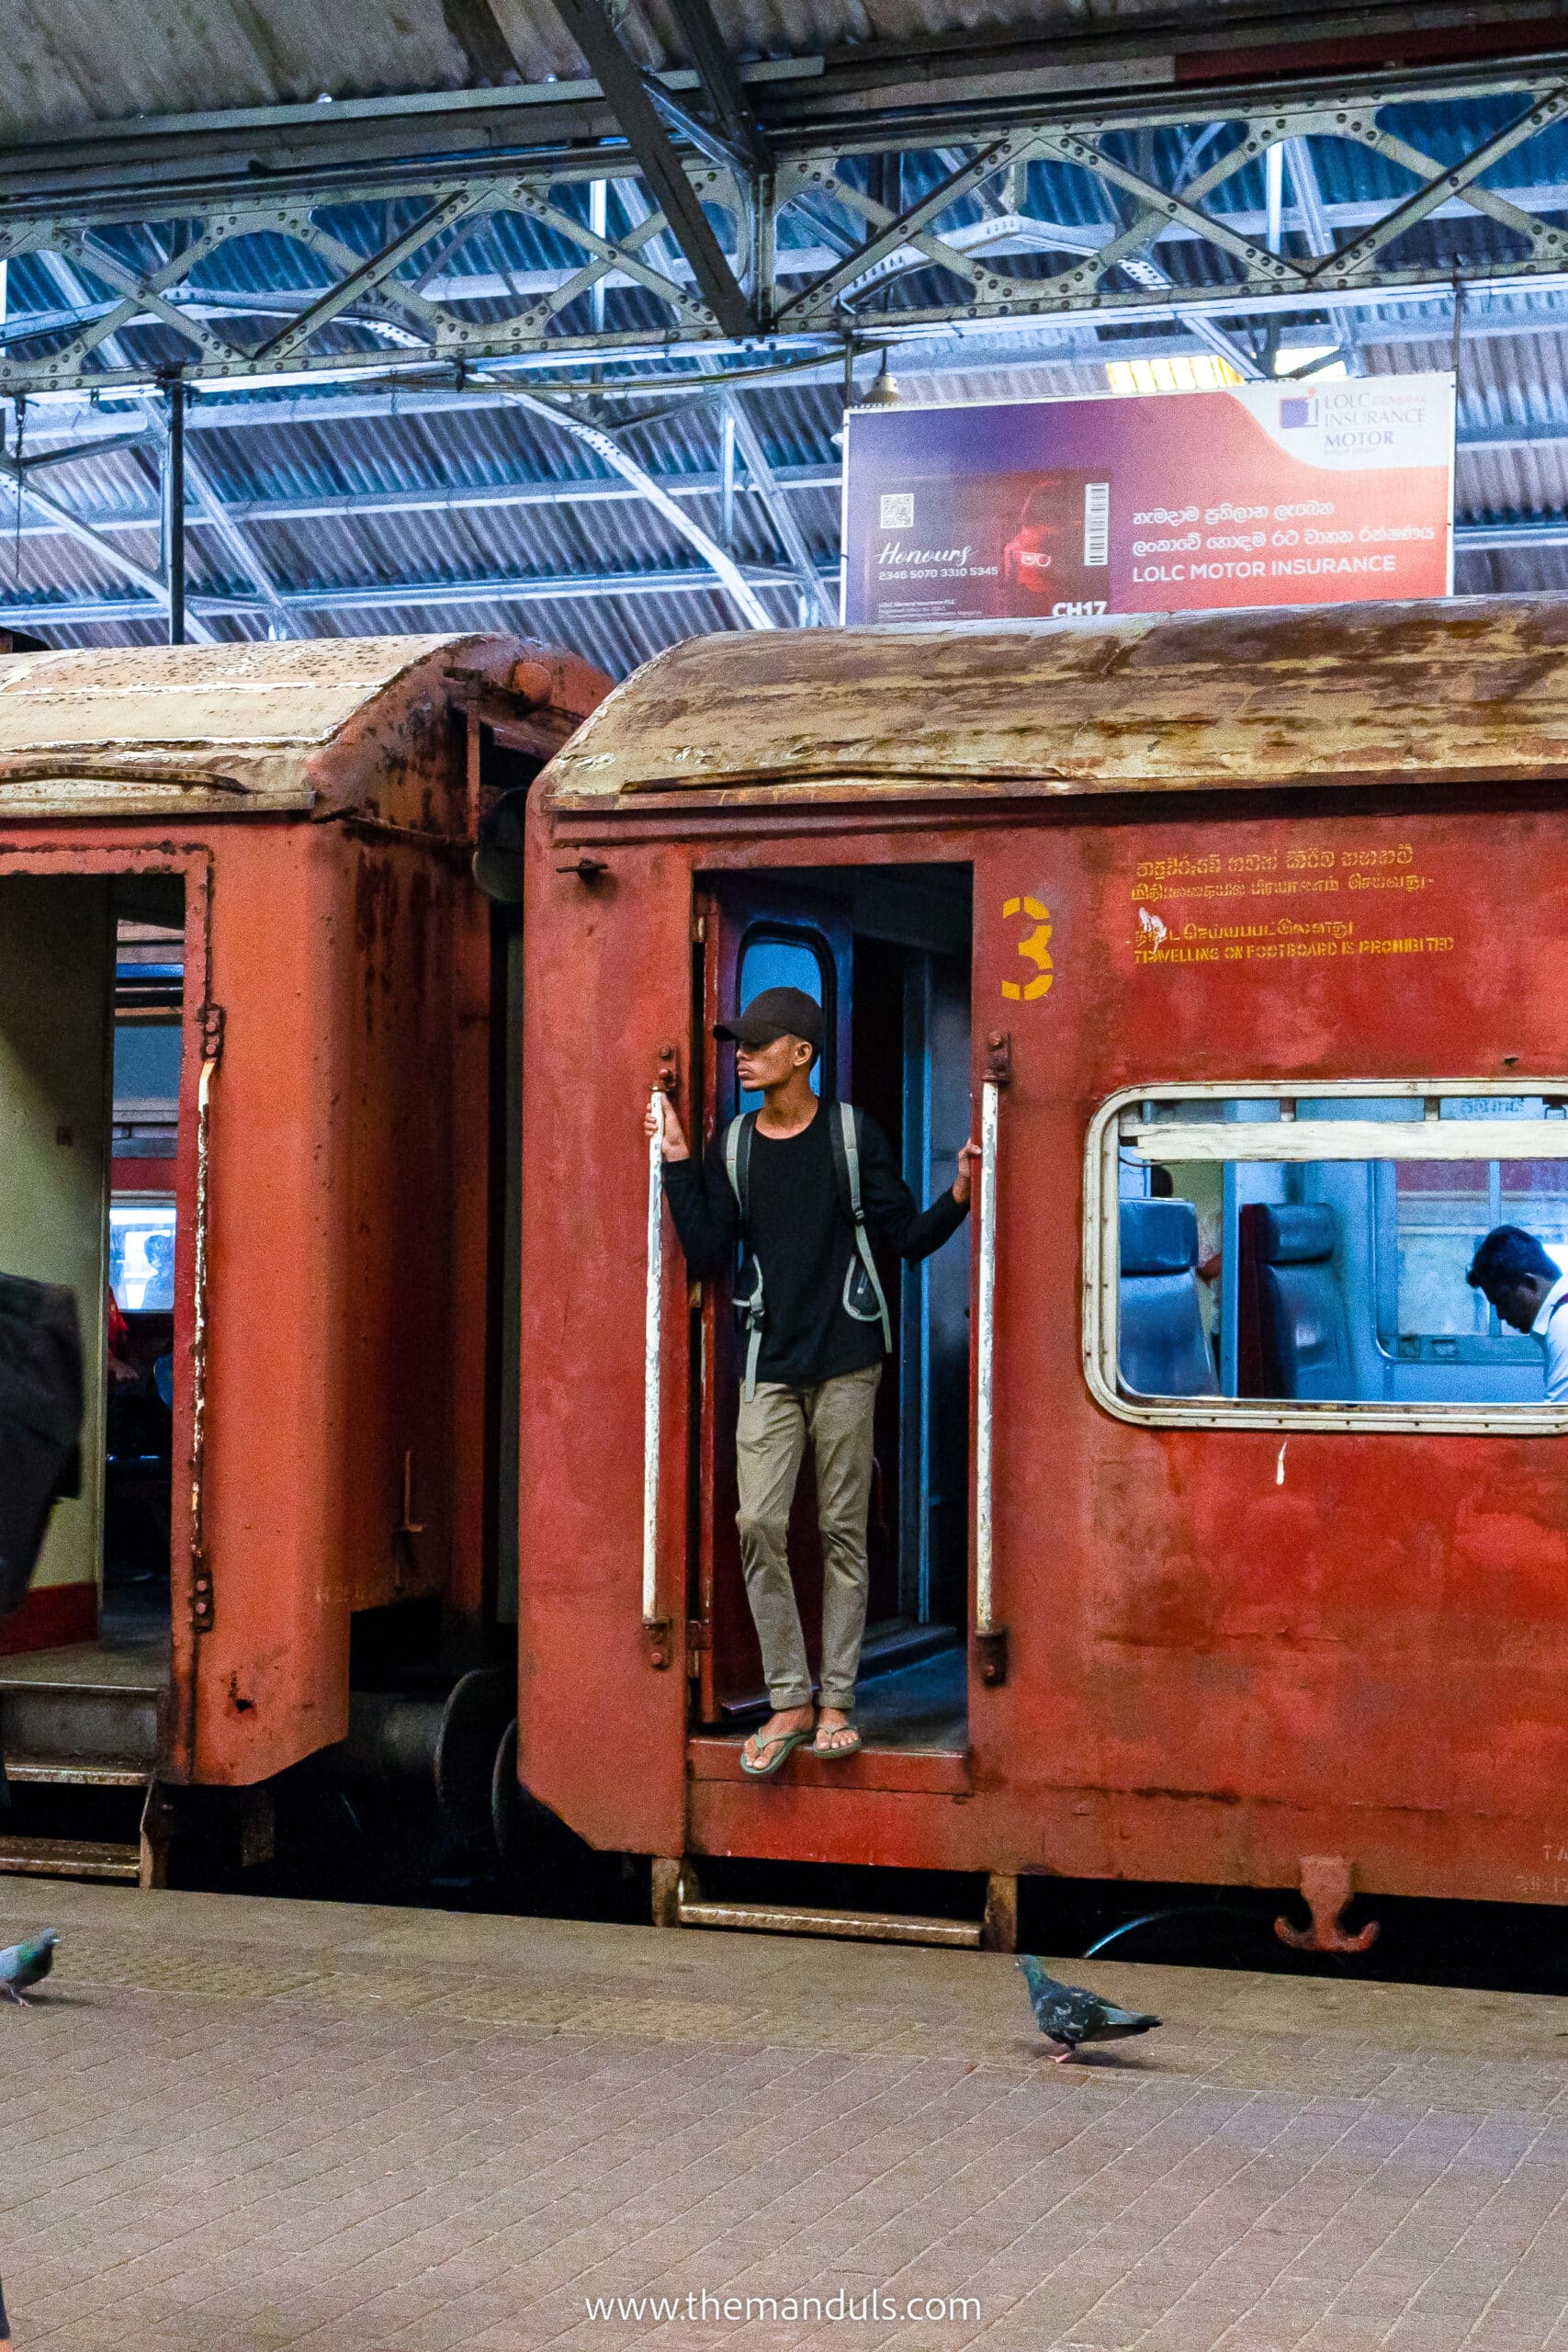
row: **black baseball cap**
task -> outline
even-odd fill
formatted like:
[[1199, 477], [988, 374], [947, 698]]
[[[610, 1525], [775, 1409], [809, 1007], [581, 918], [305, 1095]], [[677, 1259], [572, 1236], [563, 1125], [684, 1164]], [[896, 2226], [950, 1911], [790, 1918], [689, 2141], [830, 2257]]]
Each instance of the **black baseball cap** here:
[[818, 1054], [823, 1049], [823, 1019], [821, 1007], [805, 991], [786, 985], [760, 991], [730, 1022], [715, 1023], [715, 1037], [753, 1046], [770, 1044], [785, 1035], [805, 1039]]

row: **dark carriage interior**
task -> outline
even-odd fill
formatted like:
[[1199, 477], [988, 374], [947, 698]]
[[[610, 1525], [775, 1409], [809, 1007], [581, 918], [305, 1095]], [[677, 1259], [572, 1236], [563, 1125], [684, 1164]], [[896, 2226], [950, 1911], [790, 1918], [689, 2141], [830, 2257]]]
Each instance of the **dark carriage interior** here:
[[175, 1170], [182, 1051], [184, 938], [182, 922], [121, 918], [117, 928], [113, 1062], [113, 1144], [108, 1215], [108, 1285], [125, 1329], [117, 1365], [112, 1350], [106, 1416], [107, 1464], [103, 1581], [105, 1619], [129, 1631], [167, 1619], [169, 1606], [175, 1266], [177, 1243]]
[[[933, 865], [756, 872], [710, 885], [726, 927], [736, 1001], [784, 983], [805, 989], [825, 1006], [826, 1046], [816, 1080], [822, 1092], [852, 1100], [884, 1128], [922, 1206], [953, 1182], [970, 1118], [971, 868]], [[871, 1598], [856, 1718], [867, 1744], [963, 1747], [966, 1742], [965, 1655], [968, 1503], [969, 1251], [966, 1229], [921, 1265], [883, 1267], [897, 1350], [879, 1391], [870, 1531]], [[744, 1599], [733, 1528], [733, 1380], [721, 1370], [715, 1541], [715, 1720], [739, 1734], [765, 1712], [759, 1657]], [[818, 1659], [821, 1571], [809, 1459], [791, 1518], [791, 1553], [814, 1669]], [[755, 1105], [734, 1090], [732, 1060], [720, 1056], [718, 1121]], [[732, 1345], [728, 1313], [720, 1323], [722, 1346]]]

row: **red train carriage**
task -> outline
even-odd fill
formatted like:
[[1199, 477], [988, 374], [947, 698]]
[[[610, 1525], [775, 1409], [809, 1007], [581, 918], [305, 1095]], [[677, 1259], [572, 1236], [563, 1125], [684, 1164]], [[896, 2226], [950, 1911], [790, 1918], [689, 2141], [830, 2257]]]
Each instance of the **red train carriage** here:
[[[1540, 1345], [1503, 1327], [1464, 1275], [1480, 1234], [1513, 1222], [1568, 1265], [1568, 605], [1513, 600], [938, 632], [709, 639], [661, 656], [612, 696], [548, 770], [530, 815], [525, 954], [521, 1752], [526, 1786], [594, 1844], [651, 1854], [661, 1916], [693, 1915], [692, 1865], [718, 1855], [990, 1872], [995, 1940], [1018, 1872], [1301, 1888], [1325, 1946], [1351, 1893], [1556, 1901], [1568, 1896], [1561, 1793], [1568, 1770], [1568, 1409], [1546, 1402]], [[862, 1755], [829, 1767], [801, 1750], [773, 1782], [743, 1780], [738, 1751], [761, 1690], [734, 1532], [735, 1330], [721, 1284], [690, 1295], [641, 1133], [648, 1090], [670, 1087], [693, 1135], [733, 1113], [735, 1079], [710, 1024], [762, 983], [808, 986], [826, 1011], [825, 1083], [873, 1111], [923, 1199], [946, 1180], [973, 1115], [989, 1151], [970, 1244], [902, 1277], [898, 1376], [884, 1383]], [[814, 1574], [804, 1505], [799, 1573]]]
[[[478, 819], [498, 793], [528, 781], [607, 684], [580, 662], [508, 640], [436, 638], [11, 654], [0, 671], [0, 1267], [72, 1284], [83, 1310], [90, 1388], [83, 1495], [58, 1506], [29, 1600], [0, 1631], [0, 1732], [18, 1800], [0, 1843], [0, 1869], [153, 1876], [181, 1786], [254, 1787], [346, 1733], [352, 1645], [372, 1626], [383, 1634], [380, 1680], [433, 1667], [434, 1609], [451, 1657], [473, 1662], [503, 1600], [487, 1581], [487, 1359], [499, 1380], [500, 1329], [492, 1312], [491, 1023], [504, 984], [488, 911], [468, 874]], [[146, 1810], [139, 1846], [57, 1834], [113, 1791]]]

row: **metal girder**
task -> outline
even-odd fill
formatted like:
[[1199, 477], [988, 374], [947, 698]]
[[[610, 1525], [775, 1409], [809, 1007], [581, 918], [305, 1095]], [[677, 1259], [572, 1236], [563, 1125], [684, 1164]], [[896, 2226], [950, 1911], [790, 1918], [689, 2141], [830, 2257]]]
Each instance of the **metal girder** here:
[[817, 560], [811, 554], [798, 521], [783, 494], [765, 453], [754, 424], [739, 394], [723, 395], [723, 413], [738, 446], [750, 481], [767, 510], [776, 535], [805, 595], [816, 608], [822, 625], [836, 626], [839, 616], [836, 598], [825, 584]]
[[[255, 550], [244, 528], [226, 518], [222, 501], [207, 466], [186, 445], [183, 458], [183, 475], [187, 502], [193, 501], [244, 577], [249, 578], [268, 607], [270, 621], [278, 634], [291, 633], [272, 575]], [[85, 300], [85, 288], [71, 263], [56, 254], [40, 254], [44, 276], [65, 301], [80, 303]], [[127, 442], [158, 436], [160, 422], [155, 402], [144, 400], [137, 404], [144, 422], [143, 434], [125, 436]], [[202, 639], [210, 639], [214, 634], [205, 618], [192, 614], [200, 600], [186, 594], [186, 627]], [[124, 356], [112, 340], [105, 346], [107, 356], [118, 362]], [[166, 580], [163, 591], [167, 601], [170, 593]]]
[[773, 157], [735, 63], [727, 47], [707, 0], [671, 0], [672, 11], [690, 49], [704, 93], [732, 150], [743, 167], [755, 174], [770, 170]]
[[29, 473], [41, 468], [58, 467], [88, 459], [101, 459], [128, 448], [147, 447], [153, 437], [149, 428], [144, 426], [116, 434], [96, 435], [78, 442], [71, 442], [30, 455], [28, 463]]
[[[1336, 242], [1309, 143], [1303, 137], [1280, 142], [1279, 152], [1295, 196], [1304, 242], [1308, 251], [1319, 257], [1334, 253]], [[1341, 308], [1336, 316], [1336, 343], [1350, 375], [1365, 374], [1365, 364], [1350, 312]]]
[[519, 390], [510, 394], [513, 402], [585, 445], [607, 466], [631, 483], [703, 557], [715, 575], [715, 582], [728, 593], [749, 627], [758, 629], [775, 628], [775, 621], [729, 553], [612, 436], [553, 402]]
[[[350, 522], [396, 515], [515, 512], [633, 503], [645, 495], [630, 480], [601, 476], [412, 486], [397, 490], [235, 500], [223, 508], [225, 523], [243, 529], [255, 524]], [[831, 492], [836, 508], [841, 476], [838, 463], [771, 469], [774, 497]], [[682, 501], [716, 501], [724, 506], [726, 477], [721, 473], [660, 474], [651, 477], [667, 495]], [[148, 505], [98, 512], [92, 526], [99, 534], [157, 529], [157, 509]], [[731, 493], [765, 504], [756, 481], [730, 478]], [[23, 537], [51, 536], [58, 526], [41, 519], [22, 524]], [[187, 526], [193, 533], [213, 527], [212, 517], [198, 511], [189, 514]], [[187, 415], [187, 478], [192, 456]], [[3, 561], [5, 526], [0, 523], [0, 558]], [[39, 461], [29, 458], [29, 477]], [[1568, 425], [1557, 436], [1568, 443]], [[721, 528], [720, 544], [730, 544]]]
[[[708, 219], [641, 68], [625, 47], [599, 0], [553, 0], [557, 10], [588, 62], [614, 112], [651, 194], [680, 244], [719, 332], [732, 339], [755, 332], [757, 322]], [[681, 115], [689, 142], [701, 145], [688, 119]], [[679, 107], [672, 96], [662, 92], [666, 115]]]
[[[713, 596], [723, 592], [712, 570], [693, 568], [529, 577], [508, 574], [468, 580], [327, 584], [286, 592], [286, 602], [292, 612], [385, 614], [606, 598], [679, 595]], [[143, 620], [163, 624], [165, 608], [161, 601], [118, 596], [6, 600], [0, 593], [0, 627], [66, 626]], [[742, 577], [749, 595], [777, 594], [782, 613], [793, 606], [800, 587], [792, 571], [750, 571]], [[208, 613], [229, 612], [265, 619], [254, 601], [213, 591], [197, 595], [190, 600]]]
[[[795, 350], [842, 348], [842, 337], [1077, 317], [1119, 322], [1147, 316], [1152, 271], [1170, 316], [1210, 317], [1224, 335], [1270, 311], [1331, 321], [1366, 299], [1447, 291], [1457, 259], [1468, 288], [1542, 283], [1568, 273], [1567, 58], [1243, 88], [1145, 92], [1107, 106], [1079, 93], [809, 117], [798, 60], [738, 75], [724, 107], [713, 44], [692, 41], [704, 71], [659, 76], [657, 98], [597, 0], [559, 0], [563, 16], [601, 72], [599, 84], [478, 94], [505, 115], [510, 146], [428, 160], [412, 142], [399, 155], [381, 146], [320, 184], [284, 156], [261, 183], [234, 161], [209, 185], [143, 196], [100, 186], [52, 205], [63, 148], [31, 188], [0, 168], [0, 261], [12, 265], [0, 393], [160, 380], [299, 381], [385, 369], [389, 356], [447, 364], [608, 361], [786, 336]], [[596, 137], [552, 147], [564, 94], [581, 89], [600, 107]], [[85, 298], [74, 311], [38, 300], [37, 266], [46, 255], [73, 268]], [[1350, 200], [1325, 201], [1336, 145], [1377, 161]], [[271, 315], [254, 284], [256, 240], [290, 257]], [[772, 167], [757, 170], [733, 107], [747, 102]], [[692, 112], [705, 86], [717, 130]], [[786, 88], [794, 112], [772, 121]]]
[[39, 488], [30, 479], [30, 465], [18, 466], [10, 457], [0, 458], [0, 476], [11, 485], [13, 499], [17, 495], [39, 515], [48, 518], [51, 525], [96, 554], [114, 572], [145, 588], [158, 602], [159, 610], [166, 606], [167, 590], [160, 574], [134, 559], [109, 537], [80, 519], [62, 501]]
[[[145, 399], [134, 404], [143, 420], [142, 433], [134, 437], [159, 447], [160, 570], [152, 575], [138, 568], [129, 575], [144, 582], [150, 579], [166, 611], [172, 617], [175, 600], [169, 572], [169, 537], [164, 474], [168, 454], [163, 447], [164, 428], [154, 402]], [[80, 303], [85, 291], [72, 264], [62, 254], [45, 252], [39, 256], [43, 277], [65, 301]], [[214, 641], [217, 634], [203, 613], [195, 611], [181, 582], [181, 636], [193, 636], [198, 641]], [[112, 320], [105, 318], [102, 336], [104, 354], [110, 362], [118, 362], [122, 356], [112, 334]], [[57, 510], [62, 528], [69, 528], [83, 545], [87, 543], [86, 529], [62, 505]]]

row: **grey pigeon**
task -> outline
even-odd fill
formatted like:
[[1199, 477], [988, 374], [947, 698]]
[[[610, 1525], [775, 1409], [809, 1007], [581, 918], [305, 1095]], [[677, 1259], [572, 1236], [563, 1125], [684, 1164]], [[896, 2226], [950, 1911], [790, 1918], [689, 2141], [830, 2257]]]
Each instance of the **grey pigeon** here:
[[1036, 2022], [1042, 2033], [1056, 2046], [1052, 2054], [1057, 2064], [1072, 2055], [1081, 2043], [1122, 2039], [1147, 2031], [1162, 2023], [1156, 2016], [1120, 2008], [1085, 1989], [1065, 1984], [1051, 1977], [1037, 1956], [1021, 1956], [1016, 1963], [1025, 1978]]
[[51, 1928], [35, 1937], [0, 1951], [0, 1993], [18, 2006], [28, 2006], [23, 1996], [50, 1974], [59, 1935]]

